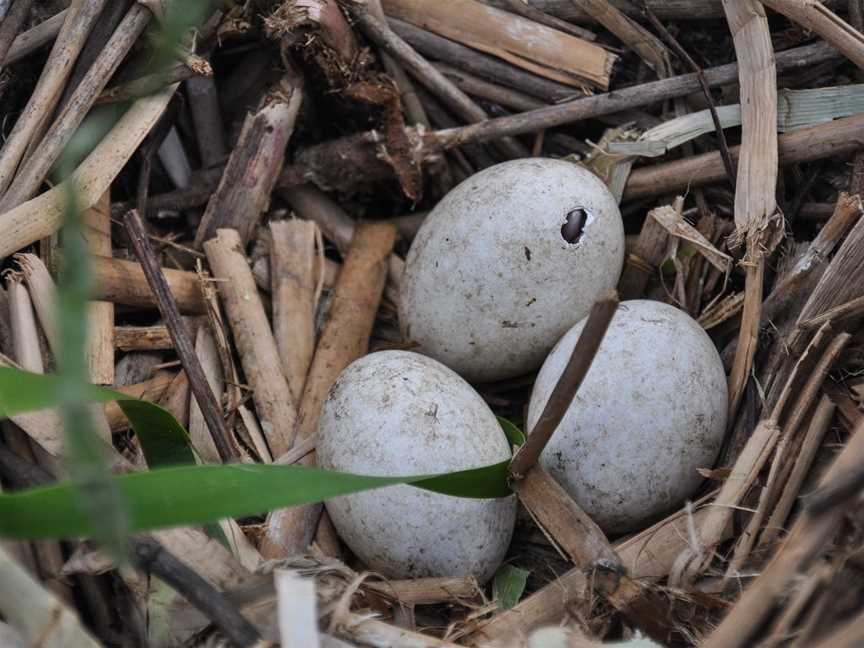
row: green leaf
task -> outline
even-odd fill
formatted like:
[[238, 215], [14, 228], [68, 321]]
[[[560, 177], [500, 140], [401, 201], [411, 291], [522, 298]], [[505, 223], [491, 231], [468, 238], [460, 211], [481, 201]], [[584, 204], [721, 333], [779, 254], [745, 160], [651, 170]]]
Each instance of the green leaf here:
[[[131, 532], [182, 525], [211, 523], [223, 518], [253, 515], [276, 509], [322, 501], [340, 495], [402, 483], [453, 496], [475, 498], [505, 497], [512, 494], [506, 484], [509, 460], [489, 466], [446, 474], [397, 477], [375, 477], [332, 472], [310, 467], [263, 465], [194, 466], [194, 459], [187, 432], [171, 414], [157, 405], [97, 386], [82, 385], [87, 400], [101, 402], [116, 400], [129, 419], [140, 440], [149, 464], [154, 470], [114, 477], [109, 482], [121, 495]], [[61, 538], [93, 535], [98, 532], [84, 510], [73, 483], [61, 483], [52, 486], [9, 494], [0, 494], [0, 536], [23, 538]], [[56, 405], [58, 394], [56, 376], [35, 374], [0, 366], [0, 417]], [[525, 440], [517, 426], [501, 418], [503, 428], [512, 444], [522, 444]]]
[[[0, 367], [0, 417], [8, 417], [21, 413], [55, 407], [59, 402], [58, 380], [56, 375], [31, 373], [11, 367]], [[86, 391], [86, 399], [92, 402], [105, 402], [129, 399], [127, 395], [105, 388], [85, 383]]]
[[195, 458], [188, 433], [170, 412], [151, 402], [126, 397], [117, 401], [119, 406], [130, 422], [141, 444], [148, 466], [154, 468], [195, 463]]
[[66, 183], [63, 231], [64, 252], [56, 297], [56, 309], [60, 333], [59, 346], [55, 351], [58, 369], [53, 389], [64, 428], [65, 468], [70, 480], [76, 487], [74, 491], [78, 505], [94, 525], [94, 535], [119, 563], [125, 561], [128, 537], [128, 524], [121, 496], [112, 482], [108, 468], [111, 451], [96, 433], [93, 425], [91, 408], [87, 403], [89, 370], [85, 353], [88, 337], [88, 301], [91, 294], [92, 276], [90, 258], [83, 234], [82, 214], [78, 202], [78, 189], [74, 178]]
[[510, 565], [502, 565], [495, 574], [493, 584], [493, 598], [498, 601], [499, 607], [506, 610], [515, 606], [521, 598], [526, 586], [529, 571]]
[[[138, 399], [100, 386], [85, 383], [84, 388], [87, 401], [94, 402], [116, 401], [128, 419], [140, 442], [149, 467], [153, 468], [181, 464], [194, 464], [195, 460], [187, 432], [171, 413], [154, 403]], [[8, 367], [0, 367], [0, 418], [56, 406], [59, 398], [57, 375], [31, 373]]]
[[525, 442], [525, 436], [521, 429], [512, 422], [505, 418], [500, 416], [496, 416], [501, 427], [512, 447], [513, 446], [522, 446]]
[[[332, 472], [312, 467], [267, 465], [183, 466], [122, 475], [112, 479], [127, 506], [130, 531], [136, 532], [181, 525], [200, 524], [228, 517], [248, 516], [275, 509], [323, 501], [336, 496], [402, 483], [453, 496], [490, 498], [510, 495], [505, 483], [508, 462], [444, 475], [393, 477], [378, 477]], [[93, 522], [84, 513], [74, 485], [66, 482], [46, 487], [0, 495], [0, 536], [15, 538], [64, 538], [88, 536], [94, 532]]]

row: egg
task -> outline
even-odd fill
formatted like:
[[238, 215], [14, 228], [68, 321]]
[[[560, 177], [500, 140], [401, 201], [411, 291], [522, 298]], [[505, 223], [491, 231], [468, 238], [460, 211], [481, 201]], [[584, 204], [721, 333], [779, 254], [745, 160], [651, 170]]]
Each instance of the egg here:
[[536, 369], [562, 334], [587, 314], [597, 297], [618, 283], [624, 256], [624, 231], [617, 203], [603, 182], [589, 171], [573, 163], [556, 159], [528, 158], [498, 164], [473, 175], [449, 192], [428, 215], [408, 252], [400, 292], [399, 315], [403, 338], [417, 344], [416, 350], [442, 362], [471, 382], [485, 382], [513, 377]]
[[[703, 481], [697, 469], [712, 466], [723, 442], [727, 412], [727, 384], [723, 365], [715, 347], [700, 325], [678, 308], [656, 301], [636, 300], [621, 303], [578, 392], [539, 461], [606, 533], [617, 534], [642, 528], [683, 503]], [[526, 428], [530, 430], [537, 421], [569, 359], [586, 321], [582, 321], [565, 334], [549, 355], [538, 374], [529, 403]]]
[[[334, 384], [322, 408], [318, 426], [317, 457], [319, 465], [327, 469], [376, 476], [398, 476], [449, 472], [495, 464], [510, 458], [510, 446], [494, 414], [472, 387], [454, 372], [431, 358], [407, 351], [384, 351], [367, 355], [348, 366]], [[489, 499], [458, 498], [402, 485], [398, 485], [339, 497], [326, 501], [326, 508], [341, 538], [366, 565], [390, 578], [475, 576], [481, 583], [489, 579], [503, 560], [515, 525], [516, 497]]]

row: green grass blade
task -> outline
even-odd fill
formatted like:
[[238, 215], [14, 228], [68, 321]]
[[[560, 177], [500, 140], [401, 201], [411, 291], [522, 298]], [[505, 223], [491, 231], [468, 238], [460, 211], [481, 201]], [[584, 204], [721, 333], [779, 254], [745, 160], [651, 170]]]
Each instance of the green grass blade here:
[[[153, 468], [181, 464], [193, 464], [195, 461], [187, 431], [168, 411], [152, 402], [137, 399], [109, 389], [81, 382], [81, 402], [102, 402], [117, 401], [138, 436], [149, 467]], [[54, 407], [58, 405], [60, 397], [58, 376], [32, 373], [9, 367], [0, 367], [0, 417], [7, 417], [21, 413]]]
[[122, 497], [110, 477], [108, 467], [110, 451], [96, 433], [93, 425], [91, 406], [86, 402], [89, 372], [85, 352], [87, 345], [88, 304], [92, 281], [89, 255], [83, 235], [80, 211], [77, 204], [77, 189], [74, 182], [70, 181], [66, 193], [65, 217], [62, 231], [64, 244], [63, 267], [60, 275], [57, 294], [57, 309], [60, 338], [60, 348], [57, 354], [58, 371], [53, 391], [63, 421], [65, 449], [65, 463], [77, 505], [93, 525], [93, 534], [119, 562], [125, 560], [128, 531], [128, 523]]
[[[336, 496], [403, 483], [455, 496], [508, 495], [504, 480], [508, 461], [494, 465], [453, 473], [449, 475], [392, 477], [376, 477], [332, 472], [310, 467], [269, 465], [189, 466], [166, 468], [114, 477], [111, 481], [121, 495], [127, 511], [130, 532], [137, 532], [173, 526], [212, 522], [222, 518], [252, 515], [275, 509], [323, 501]], [[97, 530], [91, 517], [86, 515], [74, 486], [67, 482], [52, 486], [0, 495], [0, 536], [14, 538], [65, 538], [90, 536]]]
[[525, 436], [521, 429], [512, 422], [505, 418], [497, 415], [496, 417], [511, 446], [522, 446], [525, 442]]
[[[129, 530], [133, 532], [179, 525], [211, 523], [223, 518], [259, 514], [274, 509], [322, 501], [339, 495], [401, 483], [453, 496], [479, 498], [503, 497], [512, 494], [506, 485], [509, 460], [480, 468], [439, 475], [420, 475], [388, 478], [336, 473], [308, 467], [261, 465], [195, 466], [187, 432], [171, 414], [157, 405], [96, 386], [83, 384], [80, 393], [85, 400], [101, 402], [116, 400], [136, 430], [149, 464], [155, 470], [111, 478], [108, 489], [119, 493], [128, 519]], [[64, 484], [0, 496], [0, 536], [23, 538], [62, 538], [94, 535], [100, 531], [84, 509], [73, 484]], [[0, 366], [0, 417], [55, 406], [59, 397], [57, 377], [30, 373]], [[502, 419], [502, 425], [511, 443], [520, 444], [525, 440], [516, 426]]]
[[195, 460], [190, 437], [185, 429], [170, 412], [151, 402], [126, 397], [116, 401], [131, 424], [138, 438], [148, 465], [151, 469], [175, 465], [194, 464]]

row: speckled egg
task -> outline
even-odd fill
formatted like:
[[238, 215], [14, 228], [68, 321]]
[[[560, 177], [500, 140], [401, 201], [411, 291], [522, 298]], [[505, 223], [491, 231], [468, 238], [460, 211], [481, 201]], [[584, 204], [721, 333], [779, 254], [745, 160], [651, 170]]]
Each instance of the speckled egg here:
[[[318, 425], [317, 460], [325, 469], [379, 476], [395, 476], [455, 471], [495, 464], [510, 458], [510, 446], [494, 414], [471, 386], [450, 369], [428, 357], [406, 351], [384, 351], [368, 355], [352, 363], [338, 378], [323, 406]], [[392, 578], [414, 578], [428, 576], [474, 576], [483, 583], [490, 578], [504, 558], [515, 525], [516, 497], [493, 499], [458, 498], [400, 485], [334, 498], [325, 504], [338, 533], [355, 554], [372, 569]]]
[[[696, 469], [713, 465], [723, 441], [727, 409], [727, 382], [721, 360], [713, 343], [698, 323], [678, 308], [657, 301], [635, 300], [621, 303], [585, 379], [577, 395], [540, 459], [543, 466], [607, 533], [614, 534], [642, 528], [683, 503], [697, 489], [702, 479]], [[553, 349], [540, 370], [529, 403], [527, 430], [536, 423], [569, 359], [584, 325], [584, 320], [570, 330]]]
[[439, 360], [473, 383], [510, 378], [536, 369], [562, 334], [585, 316], [598, 296], [618, 283], [624, 257], [624, 231], [617, 203], [603, 182], [592, 173], [571, 162], [542, 158], [526, 158], [498, 164], [473, 175], [449, 192], [434, 208], [419, 231], [408, 254], [401, 289], [399, 314], [403, 337], [419, 345], [416, 350]]

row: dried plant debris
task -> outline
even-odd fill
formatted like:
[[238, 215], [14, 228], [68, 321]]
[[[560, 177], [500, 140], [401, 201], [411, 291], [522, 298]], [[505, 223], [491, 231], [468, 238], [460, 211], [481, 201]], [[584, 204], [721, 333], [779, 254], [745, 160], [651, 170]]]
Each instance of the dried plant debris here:
[[[774, 0], [448, 0], [52, 1], [0, 0], [0, 369], [58, 376], [67, 389], [39, 402], [14, 383], [48, 376], [1, 380], [0, 483], [0, 645], [235, 645], [542, 648], [556, 646], [856, 646], [864, 642], [864, 207], [864, 2]], [[88, 485], [200, 469], [305, 476], [289, 490], [325, 494], [288, 508], [230, 509], [236, 498], [274, 502], [275, 485], [228, 494], [215, 476], [126, 496], [137, 533], [126, 536], [124, 515], [107, 514], [95, 533], [51, 533], [81, 502], [46, 511], [34, 490], [23, 514], [16, 493], [73, 477]], [[327, 469], [336, 467], [358, 479], [448, 473], [421, 491], [405, 484], [382, 490], [333, 489]], [[134, 400], [80, 405], [73, 392], [89, 381]], [[710, 381], [685, 357], [697, 343]], [[160, 506], [147, 508], [137, 498], [159, 492]], [[92, 435], [67, 436], [86, 417]]]

